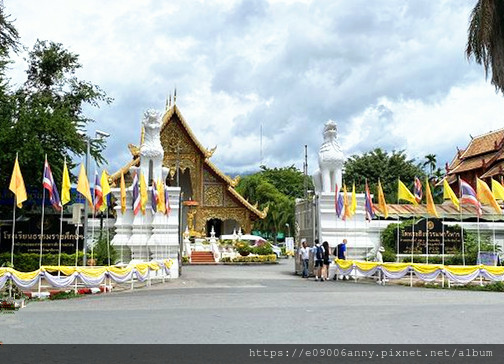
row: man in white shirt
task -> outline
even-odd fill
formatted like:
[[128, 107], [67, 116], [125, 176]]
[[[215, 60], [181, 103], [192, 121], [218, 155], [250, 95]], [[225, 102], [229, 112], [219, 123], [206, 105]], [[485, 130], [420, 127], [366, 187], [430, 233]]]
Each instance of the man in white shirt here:
[[308, 274], [309, 256], [310, 250], [307, 246], [306, 241], [306, 239], [302, 239], [301, 244], [302, 246], [299, 251], [299, 255], [302, 265], [303, 263], [303, 268], [302, 277], [304, 278], [308, 278]]

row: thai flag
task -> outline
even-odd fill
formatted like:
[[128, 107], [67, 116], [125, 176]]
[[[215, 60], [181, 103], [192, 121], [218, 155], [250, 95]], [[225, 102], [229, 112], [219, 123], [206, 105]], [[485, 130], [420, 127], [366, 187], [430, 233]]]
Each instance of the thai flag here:
[[374, 208], [372, 200], [370, 194], [369, 188], [366, 180], [365, 191], [365, 204], [366, 216], [366, 220], [371, 221], [374, 217], [375, 216], [374, 212]]
[[157, 206], [159, 199], [157, 188], [157, 185], [154, 179], [153, 181], [152, 179], [151, 201], [151, 208], [153, 213], [156, 213], [157, 211]]
[[100, 179], [97, 172], [95, 172], [94, 196], [94, 206], [95, 212], [99, 210], [103, 203], [103, 191], [101, 185]]
[[169, 194], [167, 189], [165, 187], [164, 195], [165, 193], [165, 213], [168, 215], [170, 215], [171, 209], [169, 198]]
[[340, 192], [338, 188], [338, 186], [336, 183], [335, 192], [335, 207], [337, 216], [340, 217], [343, 211], [344, 205], [343, 197]]
[[52, 173], [49, 165], [46, 158], [44, 165], [43, 182], [43, 188], [47, 189], [49, 194], [49, 199], [54, 209], [61, 212], [62, 206], [56, 185], [54, 181]]
[[140, 210], [140, 202], [139, 184], [138, 173], [135, 172], [133, 180], [132, 188], [133, 200], [133, 209], [134, 215], [137, 215]]
[[420, 180], [415, 176], [414, 181], [414, 196], [417, 203], [420, 203], [422, 199], [423, 195], [422, 188], [422, 184]]
[[461, 195], [460, 202], [462, 204], [470, 204], [476, 207], [477, 212], [477, 216], [481, 216], [482, 212], [481, 204], [477, 199], [477, 195], [474, 189], [467, 182], [462, 179], [460, 179], [460, 191]]

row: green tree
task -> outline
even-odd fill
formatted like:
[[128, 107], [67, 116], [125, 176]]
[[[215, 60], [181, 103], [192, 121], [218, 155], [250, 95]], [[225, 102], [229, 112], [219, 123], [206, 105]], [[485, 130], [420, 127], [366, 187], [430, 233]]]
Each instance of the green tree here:
[[262, 166], [260, 172], [242, 178], [237, 187], [239, 193], [253, 203], [258, 203], [259, 208], [263, 209], [267, 206], [269, 210], [266, 218], [258, 221], [254, 224], [254, 228], [270, 234], [276, 239], [277, 233], [285, 231], [287, 223], [293, 228], [295, 219], [294, 211], [295, 205], [295, 199], [303, 197], [304, 193], [305, 183], [308, 189], [313, 189], [311, 179], [293, 166], [273, 169]]
[[468, 39], [466, 49], [466, 55], [469, 60], [472, 56], [478, 64], [482, 64], [484, 68], [486, 78], [491, 71], [491, 83], [495, 86], [496, 90], [504, 93], [504, 0], [478, 0], [470, 15], [468, 31]]
[[408, 159], [404, 151], [393, 151], [389, 153], [378, 148], [360, 155], [354, 155], [347, 159], [344, 165], [344, 182], [349, 186], [355, 181], [357, 192], [363, 192], [365, 188], [365, 181], [367, 179], [371, 192], [377, 196], [376, 189], [378, 179], [380, 179], [387, 202], [392, 203], [397, 203], [397, 182], [399, 177], [409, 188], [412, 188], [414, 177], [416, 176], [422, 179], [425, 175], [421, 167], [416, 163], [414, 159]]
[[[88, 82], [80, 80], [75, 76], [75, 72], [80, 66], [77, 55], [66, 50], [61, 44], [43, 41], [37, 41], [33, 49], [28, 56], [27, 80], [22, 87], [3, 96], [9, 101], [0, 114], [0, 165], [11, 170], [16, 154], [19, 153], [19, 161], [26, 185], [39, 187], [43, 169], [44, 157], [46, 153], [56, 180], [61, 180], [63, 160], [66, 156], [70, 169], [74, 166], [71, 156], [84, 154], [86, 150], [86, 141], [81, 135], [92, 120], [84, 115], [83, 107], [86, 103], [97, 108], [100, 102], [107, 102], [111, 101], [99, 87]], [[104, 162], [101, 152], [104, 145], [100, 142], [91, 142], [91, 153], [98, 163]], [[9, 173], [1, 173], [0, 182], [3, 186], [8, 185]]]

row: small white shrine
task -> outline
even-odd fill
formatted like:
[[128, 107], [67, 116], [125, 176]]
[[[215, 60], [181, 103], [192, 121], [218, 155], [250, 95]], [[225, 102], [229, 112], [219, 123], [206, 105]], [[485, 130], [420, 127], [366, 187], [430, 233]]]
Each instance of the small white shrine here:
[[140, 163], [138, 167], [131, 166], [127, 171], [136, 171], [139, 176], [142, 171], [148, 186], [148, 199], [145, 210], [145, 214], [139, 213], [135, 215], [133, 209], [133, 193], [132, 186], [126, 187], [126, 211], [121, 213], [121, 197], [120, 188], [112, 188], [111, 192], [115, 198], [116, 203], [115, 207], [117, 219], [115, 223], [116, 233], [111, 243], [114, 245], [123, 258], [123, 262], [138, 262], [145, 261], [170, 259], [174, 262], [170, 269], [172, 278], [177, 278], [179, 270], [179, 207], [180, 187], [164, 187], [168, 192], [171, 210], [169, 214], [158, 212], [154, 213], [152, 209], [152, 187], [150, 181], [166, 180], [169, 170], [163, 166], [164, 151], [160, 140], [161, 114], [153, 110], [147, 110], [144, 115], [142, 123], [144, 135], [140, 149]]

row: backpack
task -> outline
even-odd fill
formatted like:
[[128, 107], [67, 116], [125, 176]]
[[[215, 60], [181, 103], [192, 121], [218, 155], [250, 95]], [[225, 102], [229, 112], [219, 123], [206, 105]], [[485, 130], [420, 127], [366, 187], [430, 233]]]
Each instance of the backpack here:
[[317, 246], [316, 249], [316, 259], [319, 260], [323, 260], [323, 250], [322, 246]]

